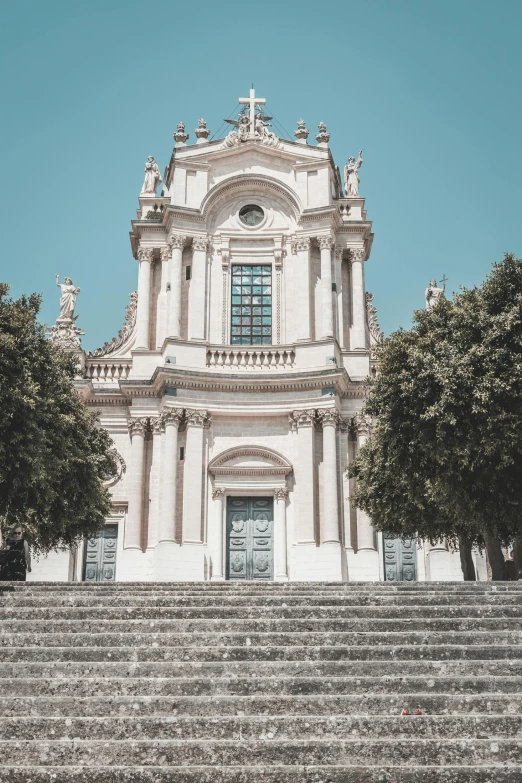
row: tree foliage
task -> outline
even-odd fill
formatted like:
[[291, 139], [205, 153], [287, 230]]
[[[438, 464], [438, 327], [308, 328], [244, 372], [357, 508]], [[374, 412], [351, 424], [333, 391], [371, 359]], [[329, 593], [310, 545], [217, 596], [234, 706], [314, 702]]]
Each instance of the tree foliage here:
[[4, 534], [13, 524], [24, 524], [33, 549], [42, 552], [71, 545], [99, 530], [110, 507], [109, 493], [102, 483], [104, 476], [115, 471], [114, 460], [110, 453], [111, 442], [108, 434], [98, 427], [96, 418], [86, 408], [72, 387], [77, 361], [46, 339], [44, 329], [37, 320], [41, 299], [37, 294], [15, 300], [8, 297], [9, 286], [0, 283], [0, 528]]
[[433, 541], [441, 536], [486, 545], [494, 570], [500, 542], [507, 544], [522, 531], [522, 260], [510, 254], [497, 264], [481, 287], [464, 289], [451, 300], [441, 298], [433, 310], [415, 311], [412, 329], [395, 331], [378, 350], [380, 375], [371, 382], [365, 412], [376, 419], [375, 431], [352, 465], [349, 473], [358, 479], [354, 502], [369, 513], [378, 529], [401, 535], [417, 534]]

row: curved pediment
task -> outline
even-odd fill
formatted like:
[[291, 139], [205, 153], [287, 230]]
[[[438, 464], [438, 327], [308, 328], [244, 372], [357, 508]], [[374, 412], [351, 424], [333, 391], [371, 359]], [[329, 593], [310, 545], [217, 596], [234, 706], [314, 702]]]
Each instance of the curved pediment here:
[[277, 452], [260, 446], [243, 446], [229, 449], [215, 457], [209, 464], [209, 470], [212, 474], [216, 475], [286, 475], [292, 472], [292, 465], [287, 459]]

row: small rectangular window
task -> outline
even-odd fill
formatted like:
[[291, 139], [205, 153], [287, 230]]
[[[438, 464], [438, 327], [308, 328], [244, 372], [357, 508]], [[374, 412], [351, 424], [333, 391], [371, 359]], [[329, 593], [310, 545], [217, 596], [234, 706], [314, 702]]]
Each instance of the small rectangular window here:
[[184, 459], [185, 447], [180, 447], [179, 457], [180, 461], [183, 461]]
[[190, 280], [191, 278], [191, 265], [187, 265], [186, 268], [186, 280]]

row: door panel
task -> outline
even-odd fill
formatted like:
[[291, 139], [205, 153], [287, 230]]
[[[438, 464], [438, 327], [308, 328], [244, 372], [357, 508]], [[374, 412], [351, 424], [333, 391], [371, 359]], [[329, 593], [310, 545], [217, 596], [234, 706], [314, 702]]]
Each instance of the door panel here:
[[416, 581], [416, 539], [402, 539], [399, 537], [383, 534], [384, 561], [384, 577], [386, 581]]
[[117, 548], [118, 529], [118, 525], [114, 524], [105, 525], [96, 537], [86, 541], [83, 580], [89, 582], [102, 582], [115, 581], [115, 572]]
[[227, 578], [233, 580], [273, 580], [273, 498], [228, 498], [227, 505]]

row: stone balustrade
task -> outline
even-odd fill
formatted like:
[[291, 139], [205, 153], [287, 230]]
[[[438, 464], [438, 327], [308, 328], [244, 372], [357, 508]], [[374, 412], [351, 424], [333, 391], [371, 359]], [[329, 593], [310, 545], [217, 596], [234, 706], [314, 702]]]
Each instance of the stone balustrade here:
[[129, 376], [132, 364], [132, 359], [122, 359], [120, 360], [87, 360], [86, 365], [86, 378], [95, 383], [116, 383], [121, 380], [126, 380]]
[[289, 346], [240, 346], [236, 347], [224, 346], [210, 346], [207, 351], [207, 367], [214, 369], [253, 370], [261, 371], [270, 370], [286, 370], [295, 367], [295, 350]]

